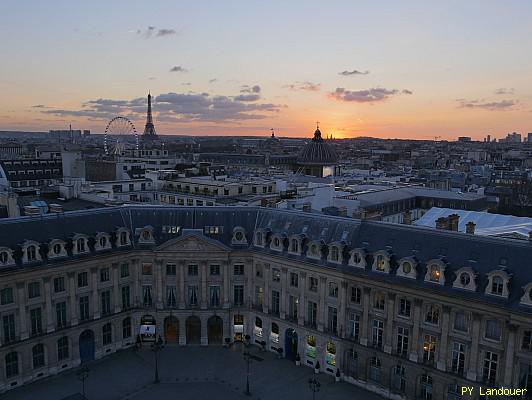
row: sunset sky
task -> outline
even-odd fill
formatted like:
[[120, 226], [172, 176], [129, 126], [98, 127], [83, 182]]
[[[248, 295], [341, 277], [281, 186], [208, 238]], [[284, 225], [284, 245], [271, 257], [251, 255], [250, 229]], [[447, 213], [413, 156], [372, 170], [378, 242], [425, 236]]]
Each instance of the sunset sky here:
[[141, 132], [145, 123], [146, 95], [151, 89], [156, 129], [161, 134], [200, 135], [267, 135], [273, 126], [278, 136], [310, 136], [318, 119], [324, 134], [339, 137], [365, 136], [428, 139], [437, 136], [452, 139], [464, 134], [476, 138], [505, 136], [508, 131], [532, 132], [532, 1], [473, 1], [296, 1], [178, 1], [174, 0], [112, 1], [3, 0], [0, 21], [0, 130], [41, 130], [75, 128], [103, 132], [107, 121], [118, 114], [129, 117]]

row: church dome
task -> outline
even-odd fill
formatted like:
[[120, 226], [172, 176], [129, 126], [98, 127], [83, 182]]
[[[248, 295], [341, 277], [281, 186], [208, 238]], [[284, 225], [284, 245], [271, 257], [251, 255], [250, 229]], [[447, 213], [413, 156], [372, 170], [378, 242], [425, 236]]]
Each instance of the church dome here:
[[332, 147], [324, 141], [321, 135], [321, 131], [317, 128], [314, 134], [314, 136], [310, 143], [305, 146], [297, 158], [297, 163], [301, 165], [329, 165], [336, 164], [338, 160], [338, 156]]

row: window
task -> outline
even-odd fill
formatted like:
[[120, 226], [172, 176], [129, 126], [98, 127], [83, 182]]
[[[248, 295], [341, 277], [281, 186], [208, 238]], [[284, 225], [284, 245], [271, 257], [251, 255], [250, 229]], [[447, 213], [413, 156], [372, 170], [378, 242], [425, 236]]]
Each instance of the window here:
[[298, 253], [299, 251], [299, 241], [296, 239], [292, 239], [291, 242], [291, 251], [294, 253]]
[[297, 321], [298, 316], [298, 312], [299, 298], [291, 295], [289, 297], [288, 318], [294, 321]]
[[261, 265], [256, 265], [256, 267], [255, 271], [256, 277], [261, 278], [263, 277], [263, 269]]
[[36, 259], [37, 249], [36, 251], [36, 246], [32, 245], [29, 245], [26, 250], [27, 256], [27, 260], [30, 261], [35, 261]]
[[105, 315], [109, 315], [111, 312], [111, 292], [108, 290], [101, 292], [101, 314], [105, 316]]
[[281, 273], [279, 269], [277, 268], [273, 268], [272, 271], [272, 281], [275, 282], [280, 282], [281, 278]]
[[329, 288], [328, 293], [329, 297], [332, 297], [337, 298], [338, 296], [338, 284], [334, 282], [329, 282]]
[[86, 272], [79, 272], [77, 276], [78, 284], [78, 288], [85, 287], [89, 286], [88, 285], [88, 273]]
[[502, 296], [503, 294], [503, 290], [504, 286], [502, 277], [497, 276], [492, 277], [491, 294]]
[[166, 275], [171, 276], [176, 276], [176, 265], [174, 264], [167, 264], [166, 267]]
[[130, 287], [128, 286], [124, 286], [121, 288], [122, 308], [123, 310], [127, 310], [128, 309], [131, 307], [130, 302]]
[[277, 248], [279, 248], [281, 246], [281, 242], [279, 238], [278, 237], [274, 237], [273, 242], [273, 246]]
[[54, 281], [54, 291], [55, 293], [64, 292], [65, 290], [65, 281], [64, 277], [55, 277], [53, 283]]
[[198, 265], [188, 265], [188, 276], [198, 276]]
[[348, 315], [348, 333], [349, 337], [358, 342], [359, 338], [360, 324], [360, 315], [359, 315], [352, 311], [350, 311]]
[[129, 276], [129, 264], [125, 263], [122, 263], [120, 267], [120, 274], [121, 278], [125, 278]]
[[89, 297], [87, 296], [81, 296], [79, 299], [79, 313], [80, 321], [85, 321], [89, 319]]
[[501, 339], [502, 330], [501, 325], [497, 320], [487, 320], [486, 323], [486, 330], [485, 335], [486, 339], [488, 339], [496, 341], [500, 341]]
[[273, 290], [272, 291], [272, 297], [271, 312], [275, 315], [279, 315], [280, 311], [279, 305], [280, 303], [280, 296], [279, 291]]
[[379, 320], [373, 320], [372, 329], [372, 343], [373, 347], [378, 348], [382, 348], [383, 342], [383, 333], [384, 325], [383, 321]]
[[45, 362], [44, 345], [42, 344], [38, 344], [32, 347], [32, 354], [33, 368], [35, 369], [40, 368], [45, 366]]
[[360, 304], [361, 302], [362, 292], [360, 288], [356, 287], [351, 287], [351, 292], [350, 301], [355, 304]]
[[293, 272], [291, 272], [290, 275], [290, 286], [296, 288], [298, 287], [298, 274]]
[[405, 317], [410, 317], [411, 313], [411, 304], [410, 300], [403, 298], [401, 298], [399, 302], [399, 306], [398, 315]]
[[235, 276], [239, 276], [244, 275], [244, 265], [242, 264], [235, 264], [234, 267], [234, 274]]
[[63, 328], [67, 326], [66, 307], [66, 302], [59, 302], [58, 304], [57, 302], [55, 306], [56, 310], [56, 325], [58, 329]]
[[86, 243], [84, 238], [81, 238], [76, 241], [76, 249], [77, 253], [83, 253], [86, 251], [86, 247], [85, 243]]
[[18, 354], [15, 352], [9, 352], [5, 357], [5, 368], [6, 378], [10, 378], [19, 374], [18, 359]]
[[402, 270], [402, 272], [406, 275], [410, 274], [410, 273], [412, 270], [412, 264], [410, 262], [406, 261], [405, 261], [401, 264]]
[[339, 252], [338, 247], [334, 246], [331, 247], [331, 252], [330, 259], [334, 262], [338, 262], [339, 260]]
[[432, 377], [426, 374], [422, 374], [424, 375], [421, 375], [421, 399], [424, 400], [432, 400], [432, 395], [433, 381]]
[[102, 328], [102, 340], [103, 346], [110, 345], [112, 342], [112, 327], [111, 323], [106, 323]]
[[318, 291], [318, 279], [314, 277], [309, 277], [309, 291], [316, 292]]
[[101, 236], [99, 239], [99, 247], [103, 249], [107, 247], [108, 241], [106, 236]]
[[15, 315], [13, 314], [3, 315], [2, 320], [3, 325], [4, 343], [8, 343], [12, 342], [16, 340], [15, 331]]
[[219, 307], [220, 305], [220, 286], [210, 286], [209, 289], [209, 298], [210, 306], [213, 307]]
[[423, 352], [423, 361], [426, 362], [430, 363], [434, 362], [435, 353], [436, 347], [436, 337], [431, 335], [424, 335]]
[[198, 289], [197, 285], [191, 285], [189, 286], [188, 287], [188, 305], [194, 307], [192, 306], [197, 306], [198, 302]]
[[313, 328], [316, 328], [317, 324], [317, 310], [318, 306], [316, 302], [309, 301], [308, 304], [308, 311], [307, 315], [308, 321], [307, 321], [309, 326]]
[[337, 309], [334, 307], [330, 307], [329, 305], [328, 310], [328, 315], [327, 324], [328, 332], [335, 334], [337, 334]]
[[370, 380], [377, 382], [381, 382], [381, 363], [380, 359], [374, 356], [370, 360], [370, 372], [369, 376]]
[[124, 246], [128, 244], [128, 233], [125, 231], [121, 231], [119, 237], [120, 246]]
[[469, 273], [465, 272], [461, 273], [459, 278], [460, 280], [460, 284], [465, 287], [466, 286], [468, 286], [471, 280], [470, 277]]
[[405, 327], [398, 327], [397, 342], [397, 346], [396, 350], [398, 355], [403, 357], [407, 357], [408, 353], [409, 335], [409, 329]]
[[5, 251], [1, 251], [3, 252], [0, 252], [0, 264], [6, 264], [8, 262], [9, 258], [9, 253]]
[[528, 330], [523, 332], [522, 349], [524, 350], [528, 350], [528, 351], [532, 350], [532, 331], [530, 330]]
[[30, 310], [31, 330], [31, 335], [33, 336], [42, 334], [42, 312], [40, 307], [38, 307]]
[[374, 301], [374, 307], [375, 309], [380, 311], [384, 311], [385, 307], [385, 294], [382, 292], [378, 292], [375, 294]]
[[28, 284], [28, 296], [30, 299], [40, 297], [40, 283], [38, 282], [32, 282]]
[[130, 317], [126, 317], [128, 318], [124, 318], [122, 322], [122, 335], [123, 339], [130, 338], [132, 334], [131, 319]]
[[100, 281], [102, 282], [106, 282], [110, 280], [110, 277], [109, 268], [102, 268], [100, 271]]
[[378, 255], [376, 261], [376, 270], [381, 272], [385, 272], [386, 266], [386, 261], [384, 256], [382, 255]]
[[404, 393], [406, 389], [406, 373], [405, 368], [403, 365], [399, 364], [394, 367], [393, 372], [393, 378], [392, 382], [393, 388], [397, 391], [401, 393]]
[[58, 361], [62, 360], [70, 358], [69, 357], [69, 346], [68, 337], [61, 337], [61, 338], [57, 340], [57, 351]]
[[434, 305], [430, 305], [427, 311], [426, 315], [425, 322], [437, 325], [439, 322], [439, 309], [438, 307]]
[[11, 288], [5, 288], [0, 291], [0, 305], [5, 305], [10, 304], [14, 302], [13, 289]]
[[451, 368], [452, 372], [463, 375], [465, 366], [465, 344], [457, 342], [454, 342], [452, 347], [451, 364]]
[[211, 266], [210, 264], [210, 275], [213, 276], [219, 276], [220, 274], [220, 265], [216, 264], [212, 264]]
[[243, 304], [244, 290], [244, 286], [242, 285], [234, 285], [234, 297], [233, 302], [235, 306], [242, 306]]
[[152, 275], [153, 271], [152, 268], [152, 264], [146, 263], [144, 264], [142, 264], [142, 275]]
[[144, 285], [142, 286], [143, 290], [143, 303], [144, 307], [148, 307], [152, 306], [152, 289], [151, 285]]
[[498, 354], [494, 353], [490, 351], [486, 351], [484, 360], [483, 369], [483, 381], [490, 384], [495, 384], [496, 377], [497, 371], [498, 358]]
[[171, 308], [175, 308], [177, 306], [176, 291], [176, 287], [174, 286], [167, 286], [166, 289], [166, 303], [167, 307]]
[[431, 282], [434, 282], [439, 283], [440, 281], [440, 267], [436, 265], [431, 265], [430, 268], [430, 273], [429, 278]]
[[463, 312], [460, 311], [455, 314], [454, 325], [454, 329], [458, 331], [465, 332], [469, 331], [468, 330], [468, 320], [467, 315]]

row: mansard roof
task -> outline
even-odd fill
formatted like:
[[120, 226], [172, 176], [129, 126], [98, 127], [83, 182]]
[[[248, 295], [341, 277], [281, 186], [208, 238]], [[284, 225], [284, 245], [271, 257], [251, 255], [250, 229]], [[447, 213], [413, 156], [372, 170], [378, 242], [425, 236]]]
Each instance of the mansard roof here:
[[[115, 237], [118, 228], [127, 228], [132, 234], [132, 245], [125, 248], [114, 248], [110, 251], [130, 251], [135, 248], [157, 247], [180, 235], [187, 235], [194, 230], [201, 230], [205, 236], [222, 244], [229, 249], [247, 249], [251, 251], [289, 259], [300, 259], [330, 269], [340, 270], [345, 273], [363, 275], [383, 281], [395, 282], [408, 287], [423, 287], [437, 291], [449, 291], [452, 295], [474, 299], [480, 296], [483, 301], [520, 308], [531, 313], [532, 309], [518, 305], [522, 296], [522, 288], [532, 282], [532, 242], [526, 241], [485, 237], [457, 232], [318, 214], [267, 208], [239, 207], [191, 207], [140, 205], [131, 205], [111, 208], [78, 211], [38, 217], [24, 217], [0, 220], [0, 246], [12, 249], [18, 265], [22, 267], [20, 244], [30, 239], [46, 246], [51, 238], [69, 241], [75, 233], [85, 234], [92, 239], [99, 232], [106, 232]], [[346, 243], [346, 252], [342, 263], [330, 263], [325, 256], [318, 260], [306, 258], [306, 248], [301, 249], [301, 255], [270, 250], [269, 246], [261, 247], [255, 246], [252, 240], [248, 240], [249, 245], [232, 244], [233, 230], [236, 226], [242, 227], [250, 238], [255, 231], [263, 229], [274, 234], [296, 235], [305, 234], [307, 244], [317, 240], [327, 245], [336, 242]], [[508, 299], [499, 299], [493, 296], [484, 296], [489, 272], [503, 268], [511, 275]], [[455, 272], [464, 267], [471, 267], [477, 275], [477, 292], [464, 292], [452, 288]], [[445, 270], [445, 285], [436, 288], [423, 282], [428, 262], [440, 258], [447, 266]], [[399, 260], [406, 257], [414, 257], [417, 261], [417, 279], [408, 280], [395, 275]], [[392, 255], [389, 274], [377, 274], [371, 270], [372, 258], [375, 253], [384, 250]], [[349, 266], [346, 254], [356, 248], [362, 248], [367, 252], [368, 261], [365, 269]], [[135, 232], [149, 225], [153, 227], [154, 245], [138, 244]], [[49, 262], [44, 251], [43, 264]]]

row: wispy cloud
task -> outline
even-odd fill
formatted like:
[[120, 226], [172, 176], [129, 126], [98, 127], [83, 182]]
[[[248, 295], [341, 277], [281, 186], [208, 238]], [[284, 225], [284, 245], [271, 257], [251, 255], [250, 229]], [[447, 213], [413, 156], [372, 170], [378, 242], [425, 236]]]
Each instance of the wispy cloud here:
[[136, 30], [136, 34], [144, 36], [147, 39], [153, 37], [161, 37], [165, 36], [176, 35], [177, 34], [176, 30], [167, 28], [161, 28], [159, 29], [154, 26], [148, 26], [145, 30], [139, 29]]
[[395, 95], [404, 94], [410, 95], [414, 92], [406, 89], [402, 90], [381, 88], [373, 88], [354, 91], [343, 88], [336, 88], [335, 92], [330, 92], [329, 96], [334, 99], [340, 101], [348, 102], [369, 103], [382, 102]]
[[514, 93], [514, 88], [499, 88], [494, 91], [495, 96], [496, 95], [513, 95]]
[[497, 101], [485, 101], [484, 99], [480, 100], [473, 100], [457, 99], [460, 108], [481, 109], [492, 111], [497, 111], [510, 110], [514, 108], [518, 103], [518, 101], [509, 99], [505, 100]]
[[258, 85], [248, 86], [250, 85], [244, 85], [243, 87], [242, 85], [240, 92], [241, 94], [234, 97], [235, 101], [247, 102], [251, 102], [258, 101], [260, 98], [261, 87]]
[[211, 84], [216, 82], [219, 80], [216, 78], [212, 78], [214, 79], [211, 79], [207, 82]]
[[313, 83], [309, 81], [305, 81], [301, 82], [298, 81], [291, 84], [283, 86], [291, 90], [298, 91], [300, 90], [305, 91], [318, 91], [322, 88], [320, 83]]
[[362, 75], [366, 75], [370, 73], [368, 70], [364, 71], [362, 71], [354, 69], [355, 70], [348, 71], [350, 70], [345, 70], [341, 72], [339, 72], [339, 75], [345, 76]]
[[158, 30], [156, 36], [159, 37], [164, 36], [175, 35], [177, 32], [173, 29], [168, 29], [164, 28]]
[[183, 68], [183, 67], [179, 65], [177, 66], [173, 66], [170, 70], [169, 72], [187, 72], [187, 69]]

